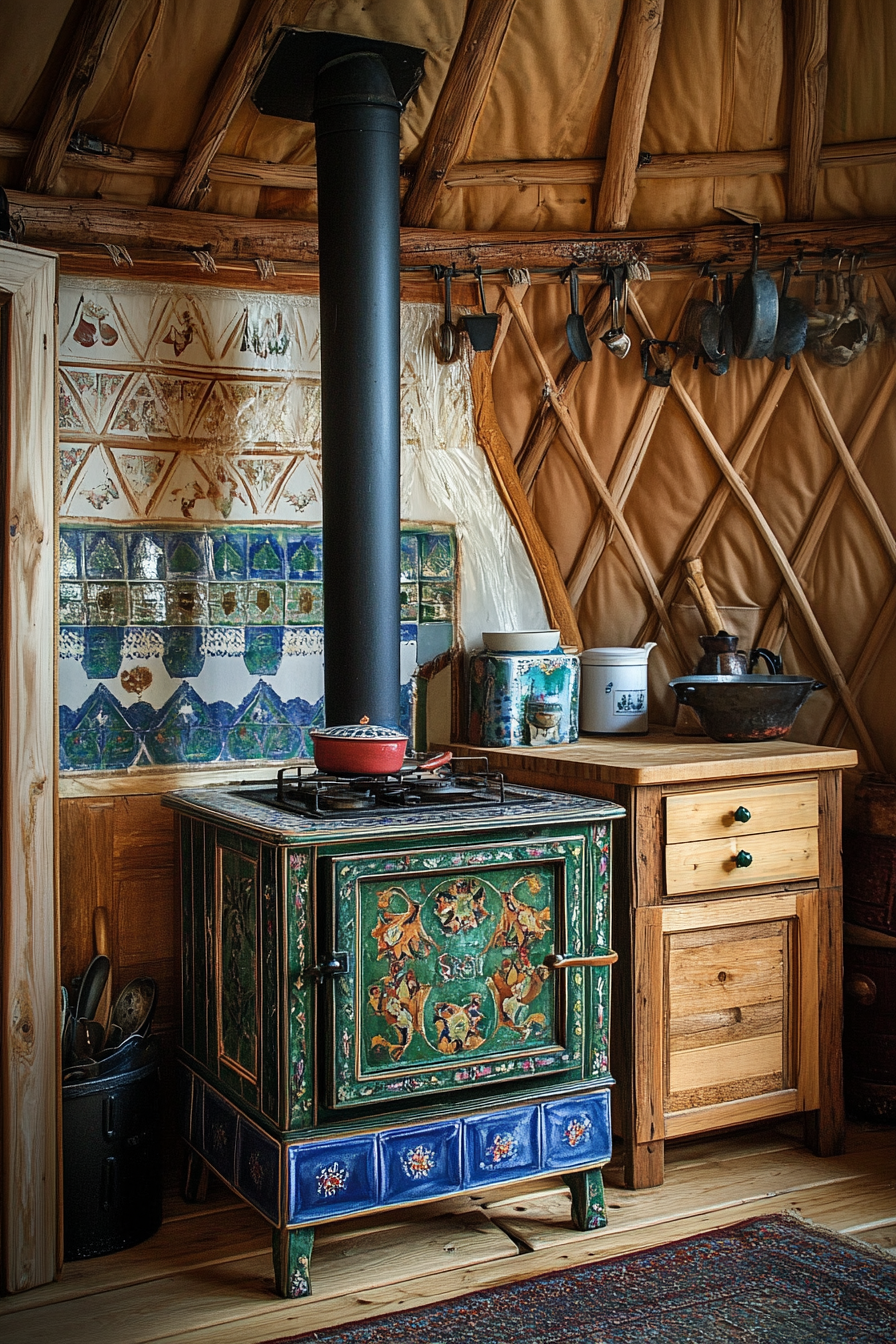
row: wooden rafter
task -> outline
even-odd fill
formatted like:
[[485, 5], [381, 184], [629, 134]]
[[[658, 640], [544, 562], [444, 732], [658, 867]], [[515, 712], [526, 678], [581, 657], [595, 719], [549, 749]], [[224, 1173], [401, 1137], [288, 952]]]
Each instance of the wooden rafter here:
[[594, 226], [597, 231], [620, 231], [627, 227], [636, 188], [636, 175], [648, 98], [658, 51], [663, 18], [664, 0], [627, 0], [623, 22], [617, 86], [608, 145], [606, 163], [594, 217]]
[[[894, 586], [874, 622], [862, 645], [862, 652], [849, 678], [849, 686], [854, 697], [858, 698], [896, 623], [896, 586]], [[842, 703], [836, 703], [819, 736], [820, 741], [838, 746], [849, 720]]]
[[[15, 219], [25, 227], [25, 242], [66, 251], [114, 242], [137, 250], [210, 248], [216, 260], [247, 260], [260, 255], [279, 260], [317, 264], [317, 224], [285, 219], [261, 219], [150, 207], [136, 210], [110, 201], [31, 196], [11, 189], [8, 194]], [[725, 254], [735, 260], [749, 256], [752, 232], [741, 223], [646, 231], [611, 236], [571, 232], [515, 233], [402, 229], [401, 264], [404, 269], [454, 264], [468, 272], [477, 261], [487, 270], [562, 268], [574, 260], [584, 268], [599, 269], [607, 257], [630, 252], [653, 264], [697, 266]], [[763, 227], [762, 264], [779, 264], [801, 247], [807, 259], [826, 250], [896, 252], [896, 219], [888, 217], [878, 220], [811, 221], [795, 226], [784, 222]]]
[[807, 220], [813, 218], [814, 212], [827, 87], [828, 0], [794, 0], [795, 41], [794, 62], [794, 91], [791, 124], [791, 143], [788, 176], [788, 217], [792, 220]]
[[[555, 185], [599, 183], [603, 176], [604, 159], [495, 161], [458, 163], [445, 174], [446, 189], [488, 187], [499, 185]], [[638, 167], [638, 178], [701, 178], [724, 176], [784, 175], [788, 170], [788, 149], [655, 155]], [[88, 172], [173, 178], [181, 173], [186, 156], [169, 151], [136, 149], [108, 143], [100, 153], [67, 151], [62, 167]], [[217, 153], [207, 167], [208, 180], [299, 190], [316, 189], [316, 164], [275, 162]], [[819, 168], [890, 165], [896, 157], [896, 138], [821, 146]], [[0, 127], [0, 158], [26, 158], [35, 137], [26, 132]], [[410, 189], [410, 178], [402, 176], [399, 188], [406, 193]]]
[[425, 227], [430, 224], [449, 168], [466, 154], [477, 119], [484, 103], [516, 0], [468, 0], [464, 24], [447, 74], [439, 95], [422, 144], [413, 185], [405, 200], [401, 221], [408, 226]]
[[110, 36], [128, 0], [88, 0], [74, 34], [36, 135], [30, 147], [23, 175], [25, 190], [39, 194], [45, 193], [56, 181], [75, 127], [82, 100], [91, 83]]
[[[287, 0], [255, 0], [213, 85], [200, 120], [192, 136], [184, 164], [168, 194], [167, 205], [179, 209], [193, 209], [203, 193], [209, 167], [220, 146], [238, 108], [246, 96], [263, 61], [272, 46], [285, 15], [296, 7]], [[294, 21], [300, 24], [311, 5], [309, 0]]]

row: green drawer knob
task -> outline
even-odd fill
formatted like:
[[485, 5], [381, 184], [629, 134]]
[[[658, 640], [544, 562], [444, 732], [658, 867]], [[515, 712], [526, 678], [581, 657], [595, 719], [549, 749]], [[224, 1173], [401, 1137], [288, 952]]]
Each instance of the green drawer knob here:
[[734, 857], [735, 866], [739, 868], [745, 868], [750, 866], [753, 861], [753, 855], [744, 850], [740, 850]]
[[745, 823], [751, 821], [751, 812], [744, 806], [740, 806], [733, 812], [734, 820], [740, 823]]

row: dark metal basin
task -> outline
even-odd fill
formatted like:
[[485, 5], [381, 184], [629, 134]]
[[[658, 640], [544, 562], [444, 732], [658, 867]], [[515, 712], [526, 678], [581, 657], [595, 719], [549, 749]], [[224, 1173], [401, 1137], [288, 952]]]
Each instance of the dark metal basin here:
[[762, 741], [787, 736], [800, 708], [813, 692], [823, 688], [825, 684], [807, 676], [715, 675], [696, 675], [673, 679], [670, 683], [679, 702], [693, 708], [705, 732], [716, 741], [729, 742]]

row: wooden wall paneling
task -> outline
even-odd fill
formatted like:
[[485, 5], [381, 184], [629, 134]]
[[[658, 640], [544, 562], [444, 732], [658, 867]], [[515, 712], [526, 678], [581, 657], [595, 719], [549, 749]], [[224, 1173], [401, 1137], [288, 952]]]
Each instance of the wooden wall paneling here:
[[[59, 848], [60, 872], [60, 966], [62, 983], [71, 986], [72, 978], [83, 972], [93, 955], [94, 943], [94, 911], [99, 907], [114, 911], [113, 858], [115, 816], [113, 800], [63, 800], [60, 805]], [[113, 939], [112, 954], [114, 976], [115, 944]]]
[[0, 1029], [2, 1089], [2, 1274], [5, 1291], [18, 1292], [54, 1279], [61, 1260], [58, 1217], [59, 1027], [56, 836], [57, 809], [56, 684], [56, 602], [54, 513], [56, 466], [56, 257], [0, 242], [0, 291], [6, 293], [7, 377], [2, 380], [5, 403], [2, 641], [0, 645], [0, 748], [3, 784], [0, 817], [2, 927]]
[[136, 976], [149, 975], [157, 981], [158, 991], [154, 1028], [161, 1032], [173, 1030], [177, 1024], [180, 935], [180, 916], [176, 901], [175, 880], [177, 834], [174, 814], [155, 796], [135, 796], [115, 799], [115, 831], [114, 864], [116, 898], [115, 921], [117, 956], [117, 988]]

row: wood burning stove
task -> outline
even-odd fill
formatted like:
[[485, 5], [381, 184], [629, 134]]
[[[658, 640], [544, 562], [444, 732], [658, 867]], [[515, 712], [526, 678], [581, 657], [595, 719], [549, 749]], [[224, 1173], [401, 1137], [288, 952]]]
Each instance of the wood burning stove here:
[[367, 794], [349, 782], [304, 778], [278, 803], [276, 784], [177, 791], [165, 800], [180, 813], [183, 890], [183, 1135], [193, 1156], [187, 1195], [202, 1162], [272, 1222], [276, 1288], [287, 1297], [310, 1293], [310, 1260], [314, 1225], [351, 1214], [395, 1207], [556, 1171], [572, 1189], [575, 1226], [592, 1229], [606, 1222], [600, 1168], [610, 1156], [608, 1029], [610, 824], [623, 810], [605, 801], [507, 785], [493, 773], [467, 770], [439, 772], [448, 802], [419, 801], [413, 777], [376, 783], [371, 807], [317, 810], [327, 790]]

